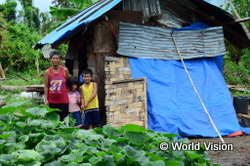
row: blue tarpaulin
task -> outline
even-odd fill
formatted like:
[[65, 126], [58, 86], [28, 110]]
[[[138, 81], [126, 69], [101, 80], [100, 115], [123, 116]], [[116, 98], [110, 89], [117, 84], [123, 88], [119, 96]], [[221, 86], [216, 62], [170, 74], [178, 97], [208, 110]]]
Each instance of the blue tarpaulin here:
[[[130, 58], [129, 60], [131, 68], [132, 76], [134, 78], [146, 77], [147, 81], [148, 124], [148, 128], [157, 132], [174, 133], [184, 137], [193, 136], [214, 137], [218, 136], [211, 124], [190, 82], [182, 64], [181, 61], [171, 61], [137, 58]], [[186, 66], [201, 97], [210, 115], [219, 131], [222, 136], [228, 135], [238, 131], [242, 131], [250, 134], [250, 130], [246, 128], [241, 128], [238, 122], [232, 101], [231, 95], [224, 80], [220, 67], [218, 67], [218, 58], [214, 57], [212, 58], [202, 58], [189, 60], [185, 60]]]

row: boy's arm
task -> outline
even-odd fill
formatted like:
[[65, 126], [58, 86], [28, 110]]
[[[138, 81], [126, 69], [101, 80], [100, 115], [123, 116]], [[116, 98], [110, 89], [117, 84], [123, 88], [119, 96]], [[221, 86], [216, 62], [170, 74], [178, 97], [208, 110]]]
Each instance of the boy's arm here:
[[49, 77], [48, 71], [47, 69], [44, 73], [44, 104], [46, 105], [50, 104], [48, 102], [48, 91], [49, 85], [48, 78], [49, 80], [48, 76]]
[[80, 91], [81, 105], [81, 109], [82, 109], [86, 108], [84, 106], [84, 96], [82, 90], [82, 86], [80, 86], [79, 91]]
[[96, 97], [97, 93], [97, 83], [93, 82], [93, 86], [94, 86], [92, 95], [89, 99], [89, 100], [85, 102], [85, 103], [86, 108], [89, 102], [90, 102]]

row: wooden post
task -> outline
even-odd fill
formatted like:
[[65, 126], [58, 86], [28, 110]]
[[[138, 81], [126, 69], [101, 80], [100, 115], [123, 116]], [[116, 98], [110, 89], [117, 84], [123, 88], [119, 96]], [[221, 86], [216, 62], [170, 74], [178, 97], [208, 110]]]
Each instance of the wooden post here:
[[5, 79], [6, 78], [4, 72], [3, 67], [2, 69], [1, 61], [0, 64], [0, 77], [4, 78]]
[[102, 126], [106, 124], [107, 120], [106, 116], [105, 99], [105, 67], [105, 55], [103, 54], [98, 54], [96, 55], [97, 57], [96, 69], [97, 75], [98, 93], [99, 103], [99, 107], [101, 119]]
[[[241, 19], [241, 18], [236, 9], [235, 8], [235, 7], [231, 0], [227, 0], [229, 3], [231, 7], [237, 18], [237, 19]], [[243, 22], [240, 22], [240, 24], [245, 32], [249, 40], [250, 40], [250, 34], [247, 28]]]

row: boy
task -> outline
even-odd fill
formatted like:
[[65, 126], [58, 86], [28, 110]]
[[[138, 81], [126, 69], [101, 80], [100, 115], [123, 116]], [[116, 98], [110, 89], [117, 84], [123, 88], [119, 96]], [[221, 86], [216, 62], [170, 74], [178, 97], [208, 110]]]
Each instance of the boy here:
[[97, 85], [95, 82], [91, 82], [93, 73], [92, 74], [92, 70], [88, 69], [84, 70], [82, 75], [83, 75], [84, 84], [80, 87], [80, 92], [82, 100], [81, 109], [83, 109], [84, 110], [82, 114], [82, 121], [84, 125], [87, 129], [92, 129], [98, 126], [100, 126], [100, 119], [99, 104], [97, 92]]

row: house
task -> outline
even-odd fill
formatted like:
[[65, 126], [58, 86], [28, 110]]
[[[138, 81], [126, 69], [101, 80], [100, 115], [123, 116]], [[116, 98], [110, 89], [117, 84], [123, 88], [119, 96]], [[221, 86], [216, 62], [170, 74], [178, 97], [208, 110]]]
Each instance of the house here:
[[[79, 76], [84, 68], [91, 68], [95, 74], [95, 79], [99, 85], [98, 90], [102, 120], [103, 124], [109, 123], [116, 127], [129, 123], [137, 124], [157, 131], [177, 133], [186, 136], [198, 135], [212, 137], [217, 136], [212, 131], [211, 126], [194, 131], [193, 129], [198, 127], [196, 115], [205, 120], [200, 120], [198, 124], [210, 125], [210, 123], [201, 112], [202, 108], [197, 109], [196, 112], [190, 113], [190, 109], [194, 109], [201, 106], [195, 104], [195, 107], [190, 108], [197, 99], [194, 94], [187, 96], [184, 91], [180, 91], [179, 87], [190, 90], [191, 87], [186, 86], [186, 77], [183, 69], [180, 63], [178, 48], [185, 54], [183, 59], [187, 59], [190, 69], [197, 64], [198, 68], [193, 72], [202, 74], [194, 77], [199, 81], [201, 75], [206, 75], [208, 70], [213, 80], [217, 80], [216, 84], [219, 85], [213, 90], [212, 95], [218, 97], [217, 93], [222, 89], [226, 99], [221, 103], [212, 103], [214, 108], [226, 109], [224, 113], [217, 114], [219, 118], [227, 118], [231, 119], [232, 128], [225, 120], [218, 125], [221, 129], [222, 135], [227, 135], [240, 130], [231, 102], [225, 106], [230, 97], [217, 66], [212, 58], [207, 59], [203, 57], [216, 57], [225, 54], [225, 48], [223, 39], [223, 35], [231, 42], [239, 48], [245, 48], [250, 46], [250, 42], [239, 23], [231, 23], [235, 20], [230, 14], [202, 0], [147, 0], [143, 1], [139, 0], [101, 0], [80, 12], [68, 20], [55, 30], [36, 43], [35, 48], [37, 49], [41, 48], [46, 44], [50, 44], [54, 48], [63, 43], [68, 43], [69, 47], [66, 57], [66, 65], [74, 76]], [[167, 83], [159, 89], [155, 87], [151, 87], [151, 81], [148, 77], [144, 78], [143, 72], [148, 69], [144, 66], [153, 68], [159, 67], [153, 75], [161, 74], [160, 77], [169, 70], [169, 73], [176, 73], [180, 78]], [[196, 31], [194, 27], [185, 31], [177, 30], [198, 22], [207, 28], [198, 28]], [[152, 100], [152, 94], [153, 88], [157, 89], [157, 95], [168, 94], [167, 98]], [[169, 108], [164, 108], [150, 109], [156, 105], [159, 106], [163, 103], [167, 103], [173, 107]], [[179, 111], [184, 110], [188, 112], [166, 113], [173, 108]], [[151, 41], [156, 39], [156, 44], [162, 44], [161, 46], [155, 45]], [[186, 104], [180, 106], [176, 99]], [[164, 45], [166, 37], [169, 43]], [[217, 60], [221, 63], [222, 59], [220, 56]], [[174, 43], [172, 39], [176, 39], [178, 44]], [[205, 69], [198, 73], [200, 67]], [[189, 43], [190, 37], [195, 40]], [[140, 60], [143, 55], [147, 59]], [[208, 88], [202, 88], [207, 93]], [[169, 96], [177, 93], [178, 97], [174, 96]], [[162, 70], [165, 66], [169, 67], [163, 71]], [[163, 90], [168, 86], [167, 92]], [[212, 100], [210, 95], [207, 100]], [[211, 74], [215, 70], [217, 74]], [[209, 71], [205, 66], [209, 66]], [[176, 66], [179, 70], [174, 70]], [[131, 59], [127, 57], [136, 57]], [[180, 96], [186, 96], [181, 99]], [[205, 131], [200, 133], [201, 129]], [[142, 36], [138, 35], [143, 32]], [[162, 115], [157, 111], [161, 111]], [[171, 91], [175, 93], [168, 93]], [[189, 91], [186, 93], [193, 93]]]

